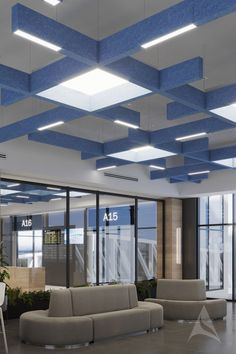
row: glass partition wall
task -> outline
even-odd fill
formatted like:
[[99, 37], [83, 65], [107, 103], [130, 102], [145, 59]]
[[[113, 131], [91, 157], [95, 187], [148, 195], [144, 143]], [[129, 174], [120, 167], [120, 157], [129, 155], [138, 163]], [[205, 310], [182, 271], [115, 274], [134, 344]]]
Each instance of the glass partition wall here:
[[19, 287], [26, 291], [49, 289], [55, 287], [82, 286], [86, 284], [97, 284], [133, 282], [154, 277], [162, 275], [161, 259], [162, 245], [162, 219], [158, 217], [158, 212], [162, 207], [162, 201], [140, 199], [133, 197], [95, 191], [90, 191], [66, 187], [43, 185], [35, 183], [7, 180], [1, 180], [0, 194], [1, 238], [3, 242], [6, 259], [11, 277], [9, 283], [10, 287]]
[[235, 217], [233, 211], [235, 208], [235, 195], [231, 194], [227, 194], [225, 195], [217, 195], [202, 197], [199, 200], [199, 222], [198, 229], [199, 251], [199, 274], [201, 279], [204, 279], [206, 284], [208, 297], [217, 298], [222, 297], [230, 300], [235, 299], [235, 292], [233, 288], [233, 281], [234, 267], [236, 266], [233, 255], [234, 253], [234, 239]]

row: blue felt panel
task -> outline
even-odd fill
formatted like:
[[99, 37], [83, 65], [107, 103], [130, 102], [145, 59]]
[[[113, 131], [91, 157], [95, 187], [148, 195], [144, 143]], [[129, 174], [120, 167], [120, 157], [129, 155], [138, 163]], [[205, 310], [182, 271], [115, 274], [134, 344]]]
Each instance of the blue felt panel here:
[[188, 85], [183, 85], [183, 86], [173, 89], [166, 91], [165, 95], [171, 99], [187, 106], [200, 112], [205, 111], [206, 107], [206, 101], [205, 94], [200, 90]]
[[97, 158], [97, 155], [96, 154], [92, 154], [85, 152], [81, 152], [81, 160], [87, 160]]
[[154, 144], [155, 147], [161, 149], [168, 151], [172, 153], [178, 154], [182, 153], [182, 143], [173, 141], [173, 142], [164, 143], [160, 144]]
[[236, 103], [236, 84], [235, 84], [227, 86], [208, 92], [206, 97], [207, 99], [207, 109], [209, 110], [229, 105], [235, 103]]
[[174, 127], [166, 128], [156, 131], [150, 133], [150, 141], [153, 145], [161, 143], [169, 142], [178, 137], [181, 137], [197, 133], [204, 132], [210, 133], [211, 132], [215, 132], [227, 129], [231, 129], [234, 125], [229, 122], [224, 122], [219, 119], [215, 118], [207, 118], [201, 120], [183, 124]]
[[30, 77], [27, 73], [8, 67], [4, 65], [0, 64], [0, 86], [1, 88], [5, 88], [24, 94], [29, 92]]
[[146, 88], [152, 91], [156, 91], [159, 87], [159, 71], [150, 66], [130, 57], [128, 57], [121, 60], [111, 63], [105, 67], [109, 69], [114, 73], [127, 79], [131, 82], [138, 85]]
[[75, 59], [83, 61], [90, 64], [95, 64], [97, 61], [97, 57], [98, 45], [96, 41], [52, 19], [42, 15], [37, 12], [18, 3], [12, 7], [12, 31], [20, 30], [44, 40], [63, 48], [60, 53]]
[[36, 71], [31, 74], [31, 93], [37, 93], [57, 85], [67, 80], [91, 70], [90, 66], [80, 61], [69, 58], [64, 58], [57, 61], [43, 68]]
[[[186, 153], [185, 156], [198, 160], [199, 163], [199, 161], [206, 162], [210, 162], [210, 151], [209, 150], [197, 152]], [[191, 162], [190, 164], [192, 164]]]
[[227, 167], [222, 166], [214, 164], [206, 163], [200, 163], [199, 165], [187, 166], [185, 165], [177, 167], [169, 168], [163, 171], [151, 171], [150, 176], [152, 180], [154, 179], [158, 179], [167, 178], [185, 175], [192, 172], [198, 172], [208, 170], [212, 171], [219, 170], [227, 169]]
[[28, 136], [29, 140], [30, 140], [47, 144], [59, 147], [78, 151], [82, 151], [99, 155], [100, 154], [102, 154], [103, 148], [103, 144], [85, 139], [56, 132], [52, 131], [43, 131], [45, 132], [33, 133]]
[[120, 166], [129, 165], [133, 163], [126, 160], [118, 159], [110, 157], [108, 157], [106, 158], [98, 159], [96, 162], [96, 169], [101, 168], [112, 166]]
[[188, 176], [189, 178], [187, 179], [191, 182], [199, 182], [203, 180], [205, 180], [209, 178], [209, 174], [200, 174], [202, 175]]
[[193, 59], [182, 62], [166, 69], [160, 70], [160, 89], [165, 91], [186, 84], [199, 80], [203, 78], [203, 59], [199, 57]]
[[104, 39], [100, 42], [99, 59], [99, 63], [108, 63], [119, 59], [139, 51], [141, 45], [159, 37], [169, 33], [193, 23], [199, 26], [226, 15], [236, 10], [236, 4], [235, 0], [185, 0], [163, 11], [108, 37]]
[[131, 142], [136, 143], [143, 145], [148, 145], [150, 142], [150, 133], [146, 131], [140, 130], [142, 129], [137, 130], [129, 129], [128, 133], [128, 137]]
[[[206, 159], [201, 159], [200, 157], [199, 160], [196, 156], [196, 158], [191, 157], [193, 158], [189, 157], [184, 157], [184, 164], [187, 165], [197, 165], [201, 162], [200, 161], [204, 162], [208, 162], [209, 161], [210, 163], [209, 158], [209, 152], [208, 152], [205, 158]], [[201, 155], [200, 156], [201, 158]]]
[[216, 19], [227, 15], [235, 11], [236, 11], [236, 1], [234, 0], [190, 0], [193, 1], [194, 7], [194, 23], [198, 25], [201, 25], [209, 22]]
[[209, 144], [209, 139], [207, 138], [201, 138], [203, 139], [199, 139], [183, 142], [182, 145], [182, 153], [184, 154], [194, 152], [203, 151], [208, 150]]
[[141, 50], [141, 45], [163, 35], [190, 24], [193, 22], [193, 9], [191, 1], [183, 1], [178, 4], [133, 25], [100, 41], [99, 63], [108, 63], [127, 56]]
[[193, 115], [199, 112], [194, 109], [193, 109], [182, 104], [177, 102], [172, 102], [167, 104], [167, 119], [170, 120], [180, 119], [187, 116]]
[[140, 112], [135, 111], [124, 107], [118, 106], [117, 107], [105, 109], [97, 112], [93, 113], [96, 117], [101, 117], [101, 118], [114, 121], [115, 120], [119, 120], [132, 124], [139, 126], [140, 126]]
[[[172, 178], [169, 179], [170, 183], [180, 183], [187, 182], [198, 183], [202, 183], [200, 182], [204, 179], [206, 179], [208, 178], [208, 174], [203, 174], [205, 175], [201, 175], [197, 177], [198, 176], [187, 176], [189, 175], [180, 176]], [[191, 178], [194, 177], [196, 178]]]
[[154, 159], [146, 161], [140, 162], [140, 164], [148, 166], [153, 165], [154, 165], [158, 166], [163, 167], [165, 168], [166, 166], [166, 162], [165, 158], [160, 158], [158, 159]]
[[18, 92], [12, 91], [11, 90], [2, 88], [1, 91], [1, 105], [5, 106], [13, 104], [24, 99], [28, 97], [28, 93], [24, 94]]
[[84, 116], [84, 112], [76, 110], [64, 108], [63, 107], [59, 107], [50, 110], [22, 120], [5, 126], [0, 128], [0, 142], [3, 142], [23, 136], [35, 131], [39, 127], [53, 123], [62, 120], [66, 122], [72, 120], [77, 119]]
[[235, 158], [236, 156], [236, 146], [234, 145], [235, 146], [230, 146], [222, 148], [215, 149], [210, 151], [210, 159], [211, 161], [220, 160], [231, 158]]
[[169, 183], [172, 184], [187, 182], [188, 180], [187, 176], [179, 176], [181, 177], [177, 177], [171, 178], [169, 179]]
[[127, 138], [122, 138], [124, 139], [121, 139], [105, 143], [104, 144], [104, 155], [108, 155], [132, 149], [139, 146], [139, 144], [131, 141]]

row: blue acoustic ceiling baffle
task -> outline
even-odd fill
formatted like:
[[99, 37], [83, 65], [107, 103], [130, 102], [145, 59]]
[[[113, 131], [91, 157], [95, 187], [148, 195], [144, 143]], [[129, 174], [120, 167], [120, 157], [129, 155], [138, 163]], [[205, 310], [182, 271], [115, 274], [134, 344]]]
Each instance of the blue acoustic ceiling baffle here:
[[[188, 182], [198, 183], [208, 177], [208, 173], [188, 175], [192, 172], [216, 171], [234, 167], [233, 162], [228, 160], [236, 157], [235, 148], [209, 150], [209, 141], [207, 135], [236, 127], [236, 120], [234, 121], [216, 109], [236, 103], [236, 84], [224, 87], [206, 93], [190, 85], [203, 78], [203, 59], [199, 57], [193, 58], [160, 70], [156, 69], [129, 56], [140, 51], [146, 43], [159, 37], [188, 26], [195, 28], [236, 11], [236, 0], [185, 0], [135, 24], [101, 40], [97, 41], [77, 31], [20, 4], [12, 6], [12, 32], [26, 39], [39, 42], [58, 52], [60, 56], [58, 60], [30, 74], [1, 65], [0, 72], [1, 105], [8, 106], [29, 97], [35, 97], [40, 100], [45, 100], [58, 104], [55, 108], [0, 128], [0, 141], [3, 142], [29, 134], [29, 140], [80, 151], [82, 160], [98, 158], [96, 162], [97, 169], [113, 166], [122, 166], [137, 162], [145, 167], [155, 166], [161, 170], [150, 171], [150, 179], [169, 178], [171, 183]], [[52, 131], [36, 132], [40, 128], [60, 121], [67, 122], [91, 115], [96, 118], [133, 125], [136, 129], [129, 129], [127, 138], [101, 143]], [[203, 112], [208, 118], [151, 132], [140, 130], [140, 113], [122, 106], [125, 103], [147, 95], [153, 95], [157, 93], [171, 100], [167, 105], [167, 119], [172, 120]], [[85, 94], [78, 93], [74, 88], [69, 91], [63, 86], [68, 80], [77, 79], [94, 71], [96, 68], [123, 81], [123, 86], [115, 88], [88, 98]], [[183, 156], [185, 165], [173, 168], [167, 168], [166, 158], [174, 155]], [[190, 141], [176, 141], [178, 138], [203, 133], [207, 136], [197, 137]], [[145, 152], [141, 157], [135, 152], [144, 148], [149, 150], [145, 159]], [[78, 105], [82, 102], [88, 102], [82, 106]], [[128, 159], [131, 152], [132, 159]]]
[[20, 31], [24, 32], [60, 47], [60, 53], [69, 57], [93, 64], [97, 63], [98, 45], [96, 41], [54, 20], [44, 16], [20, 4], [16, 4], [12, 9], [12, 32]]

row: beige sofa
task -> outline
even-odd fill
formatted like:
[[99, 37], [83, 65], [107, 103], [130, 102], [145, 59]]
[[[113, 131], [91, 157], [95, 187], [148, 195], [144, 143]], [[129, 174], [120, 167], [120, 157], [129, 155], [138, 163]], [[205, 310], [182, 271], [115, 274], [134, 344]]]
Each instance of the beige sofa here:
[[93, 287], [75, 288], [60, 290], [54, 290], [51, 295], [49, 309], [48, 311], [33, 311], [25, 313], [20, 317], [20, 337], [22, 341], [40, 345], [47, 345], [62, 346], [88, 343], [110, 337], [144, 331], [150, 331], [154, 329], [159, 328], [163, 325], [163, 310], [161, 305], [145, 302], [138, 302], [136, 289], [135, 285], [128, 285], [100, 286]]
[[[159, 304], [163, 306], [164, 314], [164, 319], [171, 320], [196, 320], [201, 313], [201, 318], [207, 317], [208, 312], [210, 319], [223, 319], [226, 315], [226, 301], [222, 299], [208, 300], [206, 298], [205, 284], [203, 280], [177, 280], [161, 279], [157, 281], [157, 298], [149, 298], [144, 301]], [[205, 306], [207, 313], [204, 311], [200, 313]]]

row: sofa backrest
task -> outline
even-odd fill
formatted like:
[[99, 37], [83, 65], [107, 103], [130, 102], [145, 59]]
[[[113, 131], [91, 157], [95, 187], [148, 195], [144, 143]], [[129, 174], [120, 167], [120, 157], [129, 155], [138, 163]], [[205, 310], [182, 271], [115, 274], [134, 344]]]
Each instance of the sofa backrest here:
[[70, 288], [72, 300], [73, 316], [80, 316], [92, 314], [108, 312], [128, 309], [137, 306], [137, 298], [136, 287], [133, 285], [111, 285], [107, 286], [98, 286], [92, 287], [74, 288]]
[[71, 293], [69, 289], [57, 289], [59, 290], [54, 290], [51, 292], [50, 299], [48, 315], [50, 317], [68, 317], [73, 316], [72, 305]]
[[195, 301], [200, 301], [206, 299], [205, 283], [203, 280], [183, 280], [163, 279], [159, 279], [157, 282], [157, 298], [160, 299], [172, 300]]

